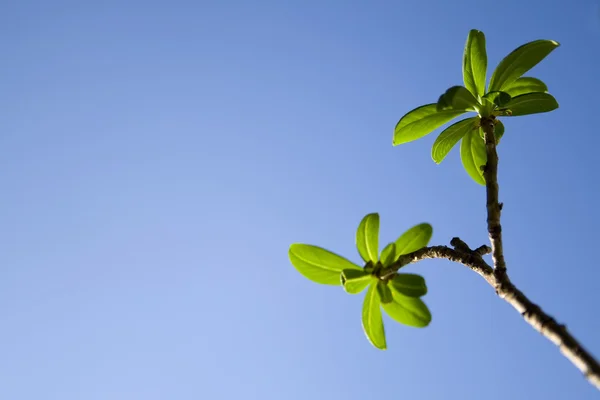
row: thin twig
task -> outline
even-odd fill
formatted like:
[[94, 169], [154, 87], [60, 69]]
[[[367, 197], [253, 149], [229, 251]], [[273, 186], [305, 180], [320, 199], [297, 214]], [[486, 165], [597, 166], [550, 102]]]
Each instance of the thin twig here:
[[460, 239], [454, 238], [451, 243], [455, 248], [451, 248], [446, 246], [436, 246], [426, 247], [411, 253], [399, 257], [397, 261], [381, 271], [380, 275], [382, 279], [386, 279], [395, 274], [399, 269], [408, 264], [417, 262], [425, 259], [440, 258], [445, 259], [462, 264], [466, 266], [481, 276], [491, 284], [493, 281], [493, 269], [483, 259], [480, 254], [473, 252], [467, 247], [465, 252], [459, 243], [465, 244]]
[[487, 227], [492, 249], [492, 256], [494, 267], [494, 273], [500, 282], [501, 277], [506, 274], [506, 266], [503, 253], [502, 234], [502, 229], [500, 221], [501, 207], [498, 196], [499, 188], [497, 179], [498, 161], [498, 155], [496, 149], [495, 127], [493, 118], [484, 118], [481, 122], [481, 126], [484, 132], [487, 157], [487, 162], [483, 171], [486, 185]]

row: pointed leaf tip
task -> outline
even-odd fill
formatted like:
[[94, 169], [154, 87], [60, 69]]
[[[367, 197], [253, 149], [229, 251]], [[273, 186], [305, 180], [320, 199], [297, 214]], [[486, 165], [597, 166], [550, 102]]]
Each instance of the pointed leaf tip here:
[[469, 33], [465, 47], [463, 57], [463, 80], [467, 89], [475, 96], [483, 97], [485, 90], [485, 86], [487, 66], [487, 57], [485, 36], [483, 32], [473, 28]]
[[519, 47], [506, 56], [497, 66], [490, 80], [489, 91], [502, 91], [511, 85], [524, 74], [540, 62], [561, 44], [553, 40], [535, 40]]

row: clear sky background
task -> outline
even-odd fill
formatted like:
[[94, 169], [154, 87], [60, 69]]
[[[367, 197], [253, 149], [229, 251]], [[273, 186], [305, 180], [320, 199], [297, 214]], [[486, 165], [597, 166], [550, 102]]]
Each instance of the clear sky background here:
[[385, 319], [389, 349], [383, 353], [370, 346], [361, 328], [362, 295], [349, 296], [340, 288], [315, 285], [298, 274], [287, 258], [288, 245], [298, 241], [323, 246], [358, 262], [354, 241], [355, 229], [365, 213], [380, 212], [382, 242], [388, 242], [419, 221], [434, 225], [432, 244], [446, 244], [457, 235], [475, 247], [486, 243], [484, 189], [472, 182], [462, 168], [457, 147], [439, 167], [429, 154], [436, 135], [400, 147], [392, 147], [392, 131], [398, 119], [411, 108], [435, 101], [446, 88], [461, 83], [462, 52], [469, 29], [482, 29], [487, 37], [490, 67], [522, 43], [541, 38], [557, 40], [562, 45], [529, 74], [544, 80], [561, 105], [556, 112], [505, 120], [507, 132], [500, 148], [500, 175], [506, 258], [513, 282], [576, 335], [596, 356], [600, 358], [600, 263], [597, 258], [600, 219], [598, 97], [600, 90], [600, 7], [594, 0], [560, 1], [224, 1], [2, 1], [0, 8], [0, 227], [0, 398], [8, 400], [183, 399], [598, 399], [598, 394], [552, 344], [538, 334], [476, 274], [462, 266], [436, 259], [408, 267], [427, 278], [433, 322], [425, 329], [408, 328]]

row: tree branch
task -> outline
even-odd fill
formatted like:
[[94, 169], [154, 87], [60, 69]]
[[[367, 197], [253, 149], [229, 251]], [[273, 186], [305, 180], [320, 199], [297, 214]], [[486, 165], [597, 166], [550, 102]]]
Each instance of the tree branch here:
[[487, 246], [482, 246], [473, 252], [463, 241], [458, 238], [453, 238], [451, 242], [452, 248], [445, 246], [436, 246], [426, 247], [405, 255], [401, 255], [395, 262], [381, 271], [379, 276], [384, 280], [394, 275], [399, 269], [408, 264], [417, 262], [425, 259], [440, 258], [463, 264], [484, 278], [490, 284], [494, 283], [493, 276], [493, 269], [483, 260], [482, 255], [491, 253], [491, 249]]
[[506, 273], [506, 266], [503, 253], [502, 234], [502, 229], [500, 221], [501, 207], [498, 197], [499, 188], [497, 179], [498, 161], [498, 157], [496, 149], [496, 144], [494, 118], [485, 118], [481, 120], [481, 126], [485, 134], [485, 141], [487, 157], [487, 162], [483, 170], [486, 186], [487, 227], [490, 241], [492, 248], [492, 256], [494, 267], [494, 274], [499, 281]]
[[503, 274], [500, 278], [494, 273], [494, 269], [483, 260], [482, 255], [488, 254], [493, 250], [486, 246], [481, 246], [475, 250], [471, 250], [468, 245], [458, 238], [452, 238], [451, 245], [455, 248], [450, 248], [446, 246], [438, 246], [426, 247], [406, 255], [400, 256], [398, 260], [381, 272], [380, 277], [384, 279], [389, 279], [403, 266], [426, 259], [437, 258], [445, 259], [463, 264], [480, 275], [495, 289], [498, 296], [510, 304], [519, 312], [526, 322], [558, 347], [564, 356], [568, 359], [581, 371], [591, 384], [600, 390], [600, 364], [568, 331], [566, 327], [544, 312], [541, 308], [526, 297], [510, 280], [507, 274]]

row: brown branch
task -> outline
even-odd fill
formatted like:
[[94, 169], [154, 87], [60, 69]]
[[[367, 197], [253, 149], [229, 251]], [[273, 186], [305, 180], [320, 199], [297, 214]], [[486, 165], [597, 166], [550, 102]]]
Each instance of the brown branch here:
[[492, 267], [483, 260], [482, 255], [490, 253], [491, 249], [487, 246], [481, 246], [475, 250], [471, 250], [468, 245], [458, 238], [452, 238], [451, 245], [455, 248], [450, 248], [446, 246], [438, 246], [426, 247], [409, 254], [403, 255], [394, 263], [383, 270], [379, 276], [383, 279], [388, 279], [405, 265], [426, 259], [437, 258], [445, 259], [463, 264], [483, 277], [496, 291], [497, 295], [515, 308], [521, 315], [527, 323], [557, 346], [566, 358], [572, 362], [596, 388], [600, 389], [600, 363], [570, 334], [565, 326], [560, 324], [552, 317], [544, 312], [541, 308], [526, 297], [510, 280], [507, 274], [503, 274], [499, 279]]
[[506, 273], [506, 267], [503, 253], [502, 234], [502, 229], [500, 221], [501, 207], [498, 197], [499, 188], [497, 179], [498, 161], [498, 155], [496, 149], [496, 144], [494, 118], [484, 118], [481, 122], [481, 126], [485, 134], [485, 141], [487, 157], [487, 162], [483, 170], [486, 186], [487, 227], [492, 250], [492, 256], [494, 267], [494, 274], [499, 281]]
[[[484, 278], [488, 283], [492, 284], [493, 280], [493, 269], [483, 259], [481, 254], [470, 250], [466, 244], [458, 238], [453, 238], [451, 243], [454, 248], [443, 246], [436, 246], [426, 247], [411, 253], [405, 255], [401, 255], [395, 262], [381, 271], [379, 276], [384, 280], [395, 274], [399, 269], [408, 264], [417, 262], [425, 259], [440, 258], [463, 264]], [[478, 250], [487, 255], [491, 250], [487, 246], [483, 246]]]

